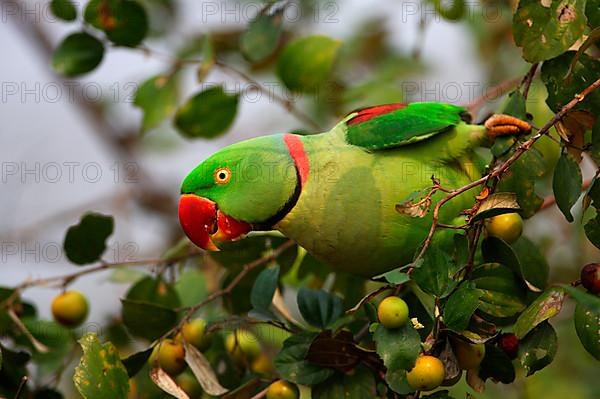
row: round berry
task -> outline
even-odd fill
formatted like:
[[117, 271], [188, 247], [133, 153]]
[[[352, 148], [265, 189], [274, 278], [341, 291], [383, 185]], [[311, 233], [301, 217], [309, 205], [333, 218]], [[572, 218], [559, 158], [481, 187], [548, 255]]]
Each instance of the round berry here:
[[498, 345], [507, 355], [511, 360], [516, 358], [518, 354], [519, 345], [519, 341], [515, 334], [509, 333], [504, 333], [499, 336]]
[[479, 366], [485, 355], [485, 344], [472, 344], [461, 339], [457, 338], [453, 338], [450, 340], [453, 351], [458, 362], [459, 367], [464, 370], [474, 369]]
[[408, 306], [404, 300], [395, 296], [390, 296], [381, 301], [377, 309], [377, 314], [379, 322], [385, 327], [391, 329], [398, 328], [406, 324], [409, 318], [409, 311]]
[[268, 387], [266, 395], [266, 399], [298, 399], [299, 395], [298, 390], [296, 386], [286, 381], [279, 380], [274, 382]]
[[175, 376], [181, 373], [186, 368], [185, 355], [185, 349], [181, 343], [172, 339], [165, 339], [157, 344], [154, 348], [152, 353], [148, 361], [151, 367], [159, 367], [171, 376]]
[[207, 350], [211, 343], [211, 337], [205, 332], [206, 322], [202, 319], [198, 318], [185, 323], [182, 328], [180, 333], [177, 335], [176, 339], [180, 341], [183, 339], [188, 343], [194, 346], [201, 351]]
[[257, 337], [249, 331], [239, 329], [234, 332], [236, 333], [231, 333], [226, 337], [225, 344], [225, 349], [238, 364], [250, 364], [261, 352], [261, 347]]
[[600, 263], [591, 263], [586, 265], [582, 268], [580, 277], [582, 285], [591, 293], [596, 294], [600, 294]]
[[521, 235], [523, 230], [523, 221], [521, 217], [518, 213], [507, 213], [492, 217], [486, 220], [485, 226], [488, 234], [500, 238], [508, 243], [512, 243], [518, 239]]
[[434, 389], [441, 385], [445, 377], [445, 371], [443, 363], [437, 358], [433, 356], [426, 355], [418, 357], [414, 368], [407, 373], [407, 380], [412, 389], [425, 391]]
[[88, 315], [88, 303], [84, 295], [78, 291], [65, 291], [54, 298], [51, 304], [51, 311], [54, 318], [58, 323], [71, 328], [81, 325]]

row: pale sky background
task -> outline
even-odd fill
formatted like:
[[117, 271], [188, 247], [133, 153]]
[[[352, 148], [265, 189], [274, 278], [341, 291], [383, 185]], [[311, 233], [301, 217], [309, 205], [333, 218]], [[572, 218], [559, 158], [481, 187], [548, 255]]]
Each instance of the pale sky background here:
[[[59, 262], [47, 262], [55, 259], [67, 228], [78, 221], [81, 212], [69, 213], [50, 224], [38, 224], [58, 212], [82, 208], [116, 215], [115, 232], [109, 244], [120, 249], [119, 259], [124, 257], [133, 242], [139, 249], [136, 259], [159, 256], [163, 249], [165, 232], [160, 221], [130, 206], [117, 213], [118, 203], [105, 199], [91, 206], [86, 204], [124, 192], [129, 186], [123, 182], [123, 164], [119, 181], [115, 183], [113, 165], [117, 160], [97, 137], [68, 98], [68, 90], [50, 71], [49, 60], [41, 58], [3, 8], [0, 26], [0, 69], [2, 102], [0, 106], [0, 158], [2, 165], [0, 188], [0, 234], [3, 244], [0, 268], [0, 285], [12, 286], [28, 278], [68, 273], [76, 269], [63, 257]], [[139, 154], [144, 169], [177, 199], [179, 183], [189, 170], [218, 148], [244, 138], [290, 130], [300, 125], [279, 106], [265, 98], [258, 103], [242, 102], [234, 125], [228, 134], [216, 140], [185, 141], [165, 127], [149, 134], [145, 141], [153, 147]], [[142, 113], [123, 98], [131, 93], [132, 85], [164, 70], [165, 63], [128, 49], [109, 49], [99, 69], [74, 81], [76, 91], [87, 85], [90, 96], [95, 96], [95, 88], [100, 88], [105, 102], [114, 102], [115, 88], [120, 88], [121, 97], [112, 123], [138, 128]], [[449, 83], [478, 82], [485, 78], [467, 29], [464, 25], [438, 22], [430, 24], [422, 48], [423, 59], [430, 67], [427, 76], [429, 82]], [[392, 34], [391, 41], [402, 49], [411, 50], [415, 44], [419, 16], [407, 12], [415, 3], [385, 0], [374, 1], [342, 0], [335, 12], [336, 23], [319, 23], [310, 27], [310, 33], [321, 33], [342, 39], [350, 35], [357, 22], [369, 16], [381, 16]], [[71, 287], [85, 292], [91, 299], [90, 321], [101, 322], [119, 307], [119, 297], [127, 286], [106, 282], [106, 274], [94, 274], [76, 281]], [[221, 14], [209, 16], [203, 24], [203, 1], [180, 0], [181, 7], [173, 43], [183, 42], [191, 34], [222, 28]], [[37, 288], [26, 291], [25, 296], [38, 303], [41, 315], [49, 316], [49, 301], [58, 292], [54, 289]], [[69, 32], [79, 30], [79, 24], [42, 21], [43, 26], [55, 45]], [[28, 9], [38, 11], [20, 17], [26, 19], [50, 17], [46, 2], [27, 1]], [[224, 80], [230, 85], [236, 82], [218, 72], [207, 77], [210, 82]], [[185, 95], [199, 90], [192, 75], [184, 88]], [[147, 39], [146, 46], [168, 53], [173, 51]], [[24, 237], [15, 230], [26, 226], [34, 226], [33, 234]], [[37, 162], [37, 172], [23, 176], [24, 169], [35, 170]], [[115, 260], [114, 250], [104, 257], [110, 261]], [[73, 163], [73, 177], [69, 179], [69, 163]], [[55, 102], [57, 86], [61, 91], [61, 98]], [[175, 143], [158, 150], [161, 142]], [[232, 2], [211, 2], [219, 7]], [[225, 23], [236, 23], [230, 14]], [[245, 18], [238, 18], [240, 25], [246, 24]], [[101, 171], [101, 177], [96, 180], [97, 171]], [[324, 14], [336, 9], [326, 8]]]

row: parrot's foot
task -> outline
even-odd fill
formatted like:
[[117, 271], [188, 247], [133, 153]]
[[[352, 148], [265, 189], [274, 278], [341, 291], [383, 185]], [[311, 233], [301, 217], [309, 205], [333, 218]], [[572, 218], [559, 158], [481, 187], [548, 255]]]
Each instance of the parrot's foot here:
[[490, 137], [494, 138], [498, 136], [507, 135], [525, 134], [531, 131], [532, 127], [529, 123], [512, 116], [501, 114], [495, 114], [486, 120], [484, 124]]

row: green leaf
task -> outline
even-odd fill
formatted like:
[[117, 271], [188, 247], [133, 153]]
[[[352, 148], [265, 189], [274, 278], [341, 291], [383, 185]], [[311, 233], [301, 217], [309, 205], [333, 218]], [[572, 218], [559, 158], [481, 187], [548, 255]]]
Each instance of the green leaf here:
[[586, 0], [541, 1], [537, 0], [521, 0], [519, 4], [513, 20], [513, 28], [515, 41], [518, 46], [523, 48], [523, 58], [527, 61], [532, 63], [547, 60], [561, 54], [570, 48], [583, 34], [586, 22], [584, 11]]
[[3, 366], [0, 370], [0, 377], [2, 381], [0, 385], [0, 394], [12, 397], [16, 397], [17, 390], [21, 383], [24, 376], [31, 375], [27, 369], [27, 365], [31, 358], [31, 356], [27, 352], [19, 350], [14, 350], [0, 344], [0, 351], [2, 354], [3, 362]]
[[79, 392], [86, 399], [105, 399], [126, 398], [129, 390], [129, 384], [127, 372], [120, 360], [116, 348], [109, 342], [102, 344], [95, 333], [88, 333], [81, 338], [79, 342], [83, 350], [83, 355], [73, 377], [73, 381]]
[[341, 42], [337, 40], [324, 36], [315, 35], [295, 40], [289, 43], [284, 49], [279, 57], [277, 67], [277, 75], [290, 90], [302, 92], [309, 92], [318, 90], [320, 86], [327, 82], [333, 68]]
[[443, 297], [449, 294], [456, 285], [456, 282], [450, 278], [452, 267], [451, 268], [452, 259], [447, 253], [435, 246], [430, 246], [423, 257], [423, 263], [420, 267], [415, 268], [412, 275], [413, 279], [422, 290], [432, 295], [439, 297]]
[[535, 184], [544, 173], [544, 160], [535, 147], [525, 153], [514, 162], [507, 173], [503, 177], [498, 186], [498, 191], [513, 192], [517, 195], [517, 201], [522, 210], [520, 213], [524, 218], [528, 218], [534, 215], [543, 203], [543, 199], [536, 194], [535, 188]]
[[278, 264], [273, 267], [268, 267], [261, 271], [254, 283], [250, 296], [250, 302], [254, 308], [260, 311], [265, 311], [269, 312], [272, 301], [278, 283], [280, 268]]
[[565, 290], [561, 287], [551, 287], [545, 291], [539, 296], [529, 306], [519, 317], [514, 325], [513, 330], [516, 336], [521, 339], [527, 335], [534, 327], [546, 320], [557, 315], [562, 308], [565, 295]]
[[537, 246], [525, 236], [521, 236], [516, 242], [512, 243], [512, 248], [517, 257], [519, 264], [521, 277], [524, 279], [530, 289], [538, 292], [546, 288], [549, 274], [549, 266], [545, 256]]
[[585, 14], [587, 18], [589, 26], [596, 27], [600, 26], [600, 0], [587, 0]]
[[299, 310], [305, 320], [310, 324], [319, 328], [325, 328], [338, 319], [343, 313], [343, 303], [342, 299], [335, 295], [330, 294], [323, 290], [318, 290], [302, 287], [298, 292], [297, 299]]
[[372, 279], [377, 280], [381, 278], [385, 279], [388, 283], [398, 285], [403, 284], [410, 281], [410, 276], [405, 272], [401, 271], [405, 267], [400, 267], [402, 268], [395, 269], [378, 276], [374, 276]]
[[196, 74], [197, 81], [201, 83], [205, 80], [209, 73], [215, 65], [215, 52], [211, 35], [207, 33], [204, 36], [202, 47], [202, 61], [198, 67]]
[[600, 312], [600, 297], [586, 292], [580, 289], [573, 287], [569, 285], [563, 285], [562, 288], [570, 295], [575, 299], [577, 303], [590, 310], [594, 312]]
[[516, 376], [514, 367], [510, 359], [503, 350], [494, 345], [486, 344], [485, 347], [485, 355], [480, 365], [479, 371], [479, 375], [484, 381], [488, 378], [492, 378], [505, 384], [509, 384], [513, 382]]
[[179, 108], [175, 116], [174, 124], [184, 137], [191, 138], [213, 138], [218, 136], [225, 132], [232, 124], [236, 115], [239, 98], [238, 94], [228, 94], [224, 92], [223, 87], [219, 86], [204, 90], [190, 98], [184, 105]]
[[52, 0], [50, 3], [50, 9], [55, 16], [60, 19], [64, 21], [74, 21], [77, 16], [77, 9], [74, 4], [71, 0]]
[[553, 183], [553, 190], [557, 205], [568, 221], [573, 222], [573, 217], [571, 213], [571, 209], [581, 195], [583, 179], [581, 171], [578, 164], [573, 157], [565, 151], [561, 155], [554, 170]]
[[123, 322], [131, 334], [138, 337], [144, 338], [151, 341], [160, 337], [172, 328], [177, 323], [177, 312], [169, 308], [163, 306], [136, 300], [121, 299], [122, 307], [122, 316]]
[[545, 258], [534, 244], [525, 237], [521, 237], [511, 246], [497, 237], [489, 236], [482, 242], [482, 253], [486, 262], [495, 263], [500, 263], [510, 268], [514, 273], [523, 278], [531, 290], [539, 292], [546, 286], [549, 267]]
[[141, 43], [148, 33], [148, 17], [144, 7], [140, 5], [137, 1], [129, 0], [91, 0], [86, 6], [84, 10], [84, 20], [96, 28], [104, 31], [110, 41], [117, 45], [131, 47], [135, 47]]
[[125, 298], [121, 300], [122, 304], [122, 314], [123, 322], [127, 328], [133, 335], [151, 340], [157, 339], [174, 326], [177, 321], [177, 312], [174, 310], [180, 306], [180, 300], [174, 288], [159, 278], [146, 277], [130, 288]]
[[[586, 54], [582, 54], [576, 62], [568, 79], [565, 79], [572, 61], [576, 55], [576, 51], [569, 51], [544, 63], [541, 69], [541, 76], [548, 92], [548, 96], [546, 102], [551, 109], [555, 112], [559, 112], [561, 108], [598, 78], [600, 75], [600, 63]], [[597, 115], [600, 108], [600, 93], [596, 90], [587, 95], [585, 99], [577, 104], [573, 109], [580, 109], [590, 111], [593, 115]]]
[[134, 101], [134, 105], [143, 111], [142, 130], [146, 131], [157, 126], [175, 111], [177, 105], [178, 91], [177, 80], [175, 75], [157, 75], [143, 82], [135, 94]]
[[78, 224], [70, 226], [66, 234], [63, 245], [67, 258], [72, 262], [78, 265], [82, 265], [98, 261], [106, 249], [106, 239], [112, 234], [114, 226], [113, 217], [104, 215], [97, 213], [85, 213]]
[[103, 59], [104, 51], [104, 46], [100, 41], [88, 33], [82, 32], [71, 34], [64, 39], [55, 50], [52, 59], [52, 67], [58, 73], [69, 77], [73, 77], [81, 75], [91, 71], [97, 67]]
[[414, 367], [416, 360], [421, 350], [421, 339], [419, 334], [409, 323], [397, 329], [387, 329], [380, 324], [374, 332], [373, 339], [376, 344], [376, 351], [383, 361], [387, 370], [385, 378], [388, 383], [393, 390], [399, 393], [407, 393], [413, 391], [406, 381], [406, 375], [407, 371]]
[[175, 284], [175, 289], [180, 300], [182, 307], [192, 306], [198, 303], [207, 296], [206, 278], [203, 272], [196, 269], [189, 269], [182, 273]]
[[176, 308], [180, 306], [180, 301], [176, 291], [173, 286], [167, 283], [161, 277], [155, 278], [148, 276], [139, 281], [130, 288], [126, 295], [126, 299], [133, 300], [144, 301], [151, 303], [160, 305], [171, 308]]
[[547, 322], [543, 322], [528, 334], [519, 343], [519, 361], [526, 372], [526, 375], [529, 376], [549, 365], [553, 360], [557, 350], [557, 338], [556, 333], [551, 325]]
[[433, 3], [435, 11], [446, 20], [451, 21], [459, 21], [463, 17], [465, 10], [465, 0], [453, 0], [450, 7], [447, 3], [443, 4], [441, 0], [427, 0]]
[[310, 363], [305, 359], [312, 342], [317, 334], [315, 333], [301, 333], [292, 336], [285, 340], [283, 347], [274, 360], [274, 364], [277, 371], [281, 377], [289, 381], [299, 384], [312, 386], [323, 382], [329, 378], [334, 374], [334, 370], [320, 367]]
[[373, 336], [376, 346], [376, 350], [388, 370], [408, 370], [412, 369], [421, 350], [421, 342], [419, 334], [409, 322], [402, 327], [395, 329], [388, 329], [380, 325], [376, 330]]
[[267, 5], [250, 23], [248, 29], [242, 36], [240, 40], [240, 49], [243, 55], [250, 61], [255, 63], [263, 60], [274, 52], [279, 42], [282, 31], [283, 13], [285, 7], [274, 5], [276, 6]]
[[577, 335], [581, 343], [588, 353], [598, 360], [600, 360], [600, 310], [593, 311], [577, 303], [575, 310], [574, 317], [574, 323]]
[[584, 229], [586, 236], [591, 243], [595, 246], [600, 249], [600, 212], [597, 211], [595, 218], [591, 219], [585, 224]]
[[472, 222], [502, 214], [513, 213], [521, 209], [520, 208], [515, 193], [499, 192], [490, 195], [483, 200], [475, 216], [473, 217]]
[[508, 100], [505, 105], [502, 111], [502, 114], [510, 115], [522, 120], [526, 120], [527, 117], [526, 112], [526, 106], [525, 99], [523, 95], [519, 90], [515, 90], [508, 95]]
[[376, 385], [372, 372], [364, 367], [359, 367], [348, 374], [336, 373], [334, 377], [327, 381], [317, 385], [312, 388], [312, 399], [337, 399], [341, 398], [348, 399], [359, 399], [376, 397]]
[[109, 40], [117, 45], [129, 47], [136, 47], [141, 43], [148, 33], [148, 18], [145, 9], [138, 2], [130, 0], [119, 2], [114, 14], [114, 23], [110, 28], [106, 27], [104, 30]]
[[147, 349], [133, 354], [122, 360], [122, 363], [126, 369], [129, 378], [134, 377], [147, 363], [153, 351], [153, 347]]
[[69, 351], [72, 347], [73, 343], [70, 338], [74, 335], [68, 329], [53, 321], [40, 320], [35, 317], [22, 317], [21, 320], [23, 324], [35, 339], [46, 347], [49, 351], [45, 353], [36, 351], [29, 340], [23, 337], [22, 346], [30, 347], [32, 351], [32, 358], [38, 365], [43, 366], [44, 372], [53, 372], [64, 365], [64, 357], [68, 355]]
[[479, 311], [497, 318], [507, 318], [512, 317], [519, 313], [526, 308], [525, 299], [525, 292], [515, 275], [510, 269], [503, 265], [496, 263], [489, 263], [477, 267], [472, 273], [472, 281], [480, 292], [481, 296], [479, 300]]
[[463, 284], [449, 297], [444, 307], [443, 319], [446, 326], [450, 329], [459, 332], [466, 329], [472, 315], [479, 306], [479, 299], [482, 294], [480, 290], [475, 289]]

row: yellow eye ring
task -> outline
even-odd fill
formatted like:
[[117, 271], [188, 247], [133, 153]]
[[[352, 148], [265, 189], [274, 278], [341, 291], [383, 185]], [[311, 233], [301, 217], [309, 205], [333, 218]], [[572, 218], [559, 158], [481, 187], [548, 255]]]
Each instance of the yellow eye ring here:
[[224, 184], [228, 183], [231, 178], [231, 170], [227, 167], [221, 167], [217, 169], [216, 169], [213, 174], [215, 182], [218, 184]]

